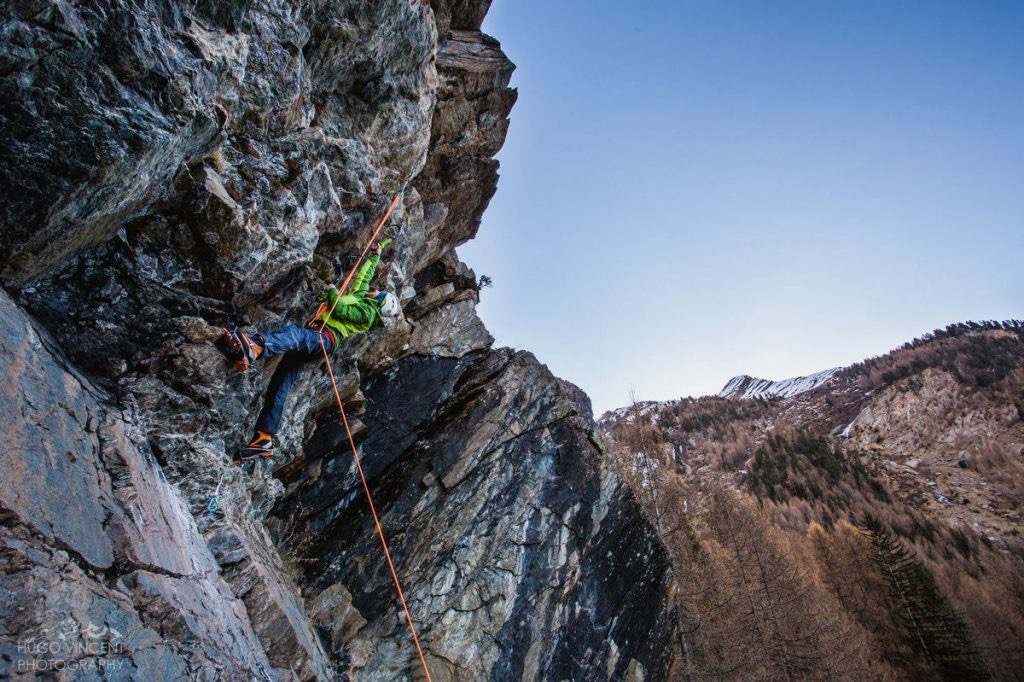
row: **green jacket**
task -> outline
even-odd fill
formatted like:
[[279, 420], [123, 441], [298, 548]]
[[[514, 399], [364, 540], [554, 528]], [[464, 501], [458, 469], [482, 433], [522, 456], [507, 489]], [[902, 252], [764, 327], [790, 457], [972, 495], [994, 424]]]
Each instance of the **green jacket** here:
[[[326, 294], [327, 309], [316, 318], [326, 321], [326, 326], [339, 334], [344, 338], [352, 334], [361, 333], [382, 326], [377, 299], [365, 297], [380, 259], [379, 254], [371, 254], [360, 268], [352, 283], [351, 293], [340, 297], [337, 288], [332, 286]], [[333, 306], [333, 313], [327, 315]]]

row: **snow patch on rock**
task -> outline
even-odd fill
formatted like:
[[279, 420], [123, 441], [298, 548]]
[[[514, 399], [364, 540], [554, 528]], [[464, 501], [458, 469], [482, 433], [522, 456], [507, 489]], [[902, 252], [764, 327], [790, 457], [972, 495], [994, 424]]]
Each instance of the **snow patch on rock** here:
[[840, 368], [836, 367], [806, 376], [797, 377], [779, 381], [774, 381], [742, 375], [732, 378], [719, 393], [718, 397], [740, 399], [751, 399], [779, 397], [787, 398], [816, 389], [831, 380]]

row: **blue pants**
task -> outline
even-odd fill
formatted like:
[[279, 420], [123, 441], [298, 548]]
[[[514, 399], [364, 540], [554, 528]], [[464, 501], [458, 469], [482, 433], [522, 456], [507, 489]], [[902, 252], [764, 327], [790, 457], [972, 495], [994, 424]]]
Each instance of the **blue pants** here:
[[333, 351], [334, 345], [327, 334], [316, 330], [290, 324], [275, 332], [261, 335], [264, 343], [264, 355], [268, 358], [280, 354], [284, 354], [270, 381], [264, 403], [255, 427], [257, 430], [272, 434], [278, 431], [288, 393], [292, 385], [299, 375], [304, 365], [321, 355], [321, 338], [329, 354]]

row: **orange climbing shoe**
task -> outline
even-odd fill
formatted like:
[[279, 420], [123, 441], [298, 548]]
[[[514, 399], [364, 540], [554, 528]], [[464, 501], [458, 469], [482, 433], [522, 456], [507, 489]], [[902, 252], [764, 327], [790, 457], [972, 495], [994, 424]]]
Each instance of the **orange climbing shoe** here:
[[234, 461], [235, 464], [240, 464], [260, 458], [267, 459], [271, 458], [273, 454], [273, 446], [272, 435], [261, 431], [257, 431], [255, 437], [246, 445], [239, 449], [235, 456]]
[[263, 347], [241, 332], [236, 326], [232, 328], [224, 328], [224, 344], [233, 358], [236, 369], [241, 372], [249, 370], [255, 361], [262, 353]]

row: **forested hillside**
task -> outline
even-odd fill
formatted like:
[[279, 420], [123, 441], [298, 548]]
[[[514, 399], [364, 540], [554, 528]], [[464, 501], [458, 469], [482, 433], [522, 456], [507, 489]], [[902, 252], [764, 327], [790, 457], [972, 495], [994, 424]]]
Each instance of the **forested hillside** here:
[[[810, 389], [778, 397], [713, 397], [631, 405], [606, 415], [601, 421], [618, 463], [672, 553], [680, 622], [676, 673], [690, 679], [1020, 679], [1024, 666], [1024, 558], [1020, 512], [1024, 491], [1024, 329], [1019, 321], [957, 324], [915, 340], [890, 353], [832, 373], [824, 382], [804, 382]], [[771, 393], [771, 382], [756, 380], [759, 394]], [[732, 387], [754, 384], [732, 380]]]

